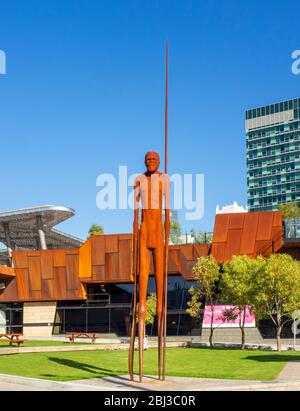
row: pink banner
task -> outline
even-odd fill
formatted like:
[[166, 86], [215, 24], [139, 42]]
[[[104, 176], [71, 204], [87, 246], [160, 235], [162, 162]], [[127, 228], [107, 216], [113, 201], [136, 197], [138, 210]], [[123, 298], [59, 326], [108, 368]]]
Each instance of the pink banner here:
[[[211, 306], [205, 306], [203, 322], [202, 328], [210, 328], [211, 324], [212, 314], [214, 317], [213, 320], [213, 327], [239, 327], [240, 317], [238, 308], [232, 305], [218, 305], [214, 306], [214, 314]], [[255, 317], [247, 306], [245, 314], [245, 327], [250, 328], [256, 327], [255, 321]]]

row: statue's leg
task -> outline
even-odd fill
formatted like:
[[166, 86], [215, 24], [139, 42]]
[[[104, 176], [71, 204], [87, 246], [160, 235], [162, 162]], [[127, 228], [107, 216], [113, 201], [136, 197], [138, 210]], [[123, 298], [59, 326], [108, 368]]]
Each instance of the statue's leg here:
[[164, 259], [163, 248], [162, 244], [161, 247], [157, 247], [154, 252], [154, 266], [156, 283], [157, 305], [157, 313], [158, 335], [158, 378], [161, 379], [162, 377], [162, 363], [163, 359], [162, 355], [163, 333], [163, 297], [164, 293], [163, 290], [164, 286], [163, 265]]
[[140, 264], [139, 287], [139, 298], [138, 321], [138, 327], [139, 349], [139, 376], [140, 382], [142, 382], [143, 370], [143, 356], [145, 328], [146, 306], [147, 292], [148, 286], [148, 282], [150, 263], [150, 254], [145, 242], [141, 238], [140, 249]]
[[[129, 366], [129, 373], [131, 381], [134, 381], [134, 369], [133, 371], [134, 365], [134, 354], [135, 346], [136, 326], [136, 318], [137, 298], [137, 284], [136, 282], [137, 280], [135, 276], [134, 284], [133, 311], [131, 327], [130, 341], [129, 354], [128, 360]], [[136, 277], [136, 272], [135, 275]]]

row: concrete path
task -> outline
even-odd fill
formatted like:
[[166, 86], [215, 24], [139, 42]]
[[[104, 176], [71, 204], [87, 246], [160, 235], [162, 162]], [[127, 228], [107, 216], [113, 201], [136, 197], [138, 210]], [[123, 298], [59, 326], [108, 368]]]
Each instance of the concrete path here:
[[[62, 382], [45, 380], [32, 378], [15, 376], [15, 375], [0, 374], [0, 391], [9, 391], [13, 390], [20, 391], [107, 391], [107, 387], [103, 386], [100, 384], [96, 387], [87, 383], [88, 379], [83, 385], [80, 381]], [[114, 390], [117, 391], [122, 391], [116, 387]]]
[[4, 375], [0, 375], [0, 391], [103, 391], [107, 392], [130, 391], [130, 392], [137, 391], [171, 391], [175, 392], [186, 391], [300, 391], [300, 381], [256, 381], [234, 380], [208, 379], [177, 377], [167, 377], [165, 382], [162, 382], [153, 377], [145, 377], [143, 384], [136, 382], [131, 382], [127, 376], [109, 377], [98, 379], [93, 379], [70, 382], [60, 382], [41, 380], [37, 379]]
[[285, 366], [276, 381], [260, 381], [238, 380], [214, 379], [179, 377], [167, 377], [165, 381], [158, 381], [156, 377], [150, 376], [145, 377], [143, 383], [137, 383], [139, 377], [135, 376], [135, 382], [130, 381], [128, 375], [120, 376], [99, 378], [68, 382], [61, 382], [22, 377], [11, 375], [0, 374], [0, 391], [108, 391], [177, 391], [276, 391], [300, 391], [300, 361], [290, 361]]
[[[114, 391], [115, 389], [129, 391], [214, 391], [248, 391], [257, 390], [261, 391], [278, 390], [293, 390], [300, 391], [300, 381], [295, 382], [285, 381], [261, 381], [239, 380], [213, 379], [194, 378], [182, 377], [167, 377], [165, 382], [157, 381], [157, 378], [149, 376], [144, 378], [143, 383], [133, 382], [129, 380], [128, 375], [124, 376], [112, 377], [107, 377], [100, 379], [92, 379], [79, 381], [80, 384], [98, 387], [106, 387], [106, 391]], [[135, 380], [138, 381], [137, 375]]]
[[300, 383], [300, 361], [289, 361], [285, 366], [281, 372], [278, 377], [278, 381], [283, 381], [287, 382], [291, 381], [291, 382], [295, 381], [299, 381]]

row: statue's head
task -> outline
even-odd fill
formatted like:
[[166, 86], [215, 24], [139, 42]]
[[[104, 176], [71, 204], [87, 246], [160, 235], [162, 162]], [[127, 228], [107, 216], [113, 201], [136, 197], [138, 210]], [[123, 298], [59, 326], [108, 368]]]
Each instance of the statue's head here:
[[156, 152], [151, 152], [153, 151], [149, 152], [145, 155], [145, 164], [148, 172], [152, 174], [156, 172], [158, 169], [160, 165], [160, 158], [158, 153]]

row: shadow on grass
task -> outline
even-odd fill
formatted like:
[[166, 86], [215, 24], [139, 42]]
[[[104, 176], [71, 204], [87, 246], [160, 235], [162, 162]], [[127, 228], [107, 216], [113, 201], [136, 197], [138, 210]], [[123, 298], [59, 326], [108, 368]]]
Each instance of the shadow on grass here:
[[89, 364], [81, 363], [73, 360], [57, 358], [55, 357], [49, 357], [49, 360], [58, 364], [61, 365], [77, 369], [93, 374], [107, 376], [116, 376], [121, 373], [124, 373], [124, 369], [123, 371], [116, 370], [114, 371], [112, 370], [99, 367]]
[[[82, 371], [88, 372], [95, 375], [95, 379], [96, 378], [102, 379], [101, 378], [105, 377], [106, 381], [113, 381], [106, 377], [114, 377], [114, 381], [121, 385], [132, 387], [129, 377], [123, 377], [119, 374], [127, 374], [122, 370], [115, 370], [115, 371], [108, 369], [99, 367], [89, 364], [81, 363], [76, 361], [65, 359], [58, 358], [54, 357], [49, 357], [49, 360], [58, 364], [61, 365], [81, 370]], [[50, 374], [43, 374], [44, 377], [53, 378], [61, 378], [61, 376], [54, 375]], [[156, 380], [157, 378], [149, 376], [146, 377], [150, 379]], [[82, 377], [82, 379], [87, 379], [86, 377]], [[140, 387], [141, 391], [145, 389]], [[69, 376], [67, 379], [70, 380]]]
[[293, 361], [300, 362], [300, 355], [295, 356], [280, 354], [275, 354], [273, 355], [251, 356], [248, 356], [243, 359], [248, 360], [250, 360], [260, 362], [288, 362]]

